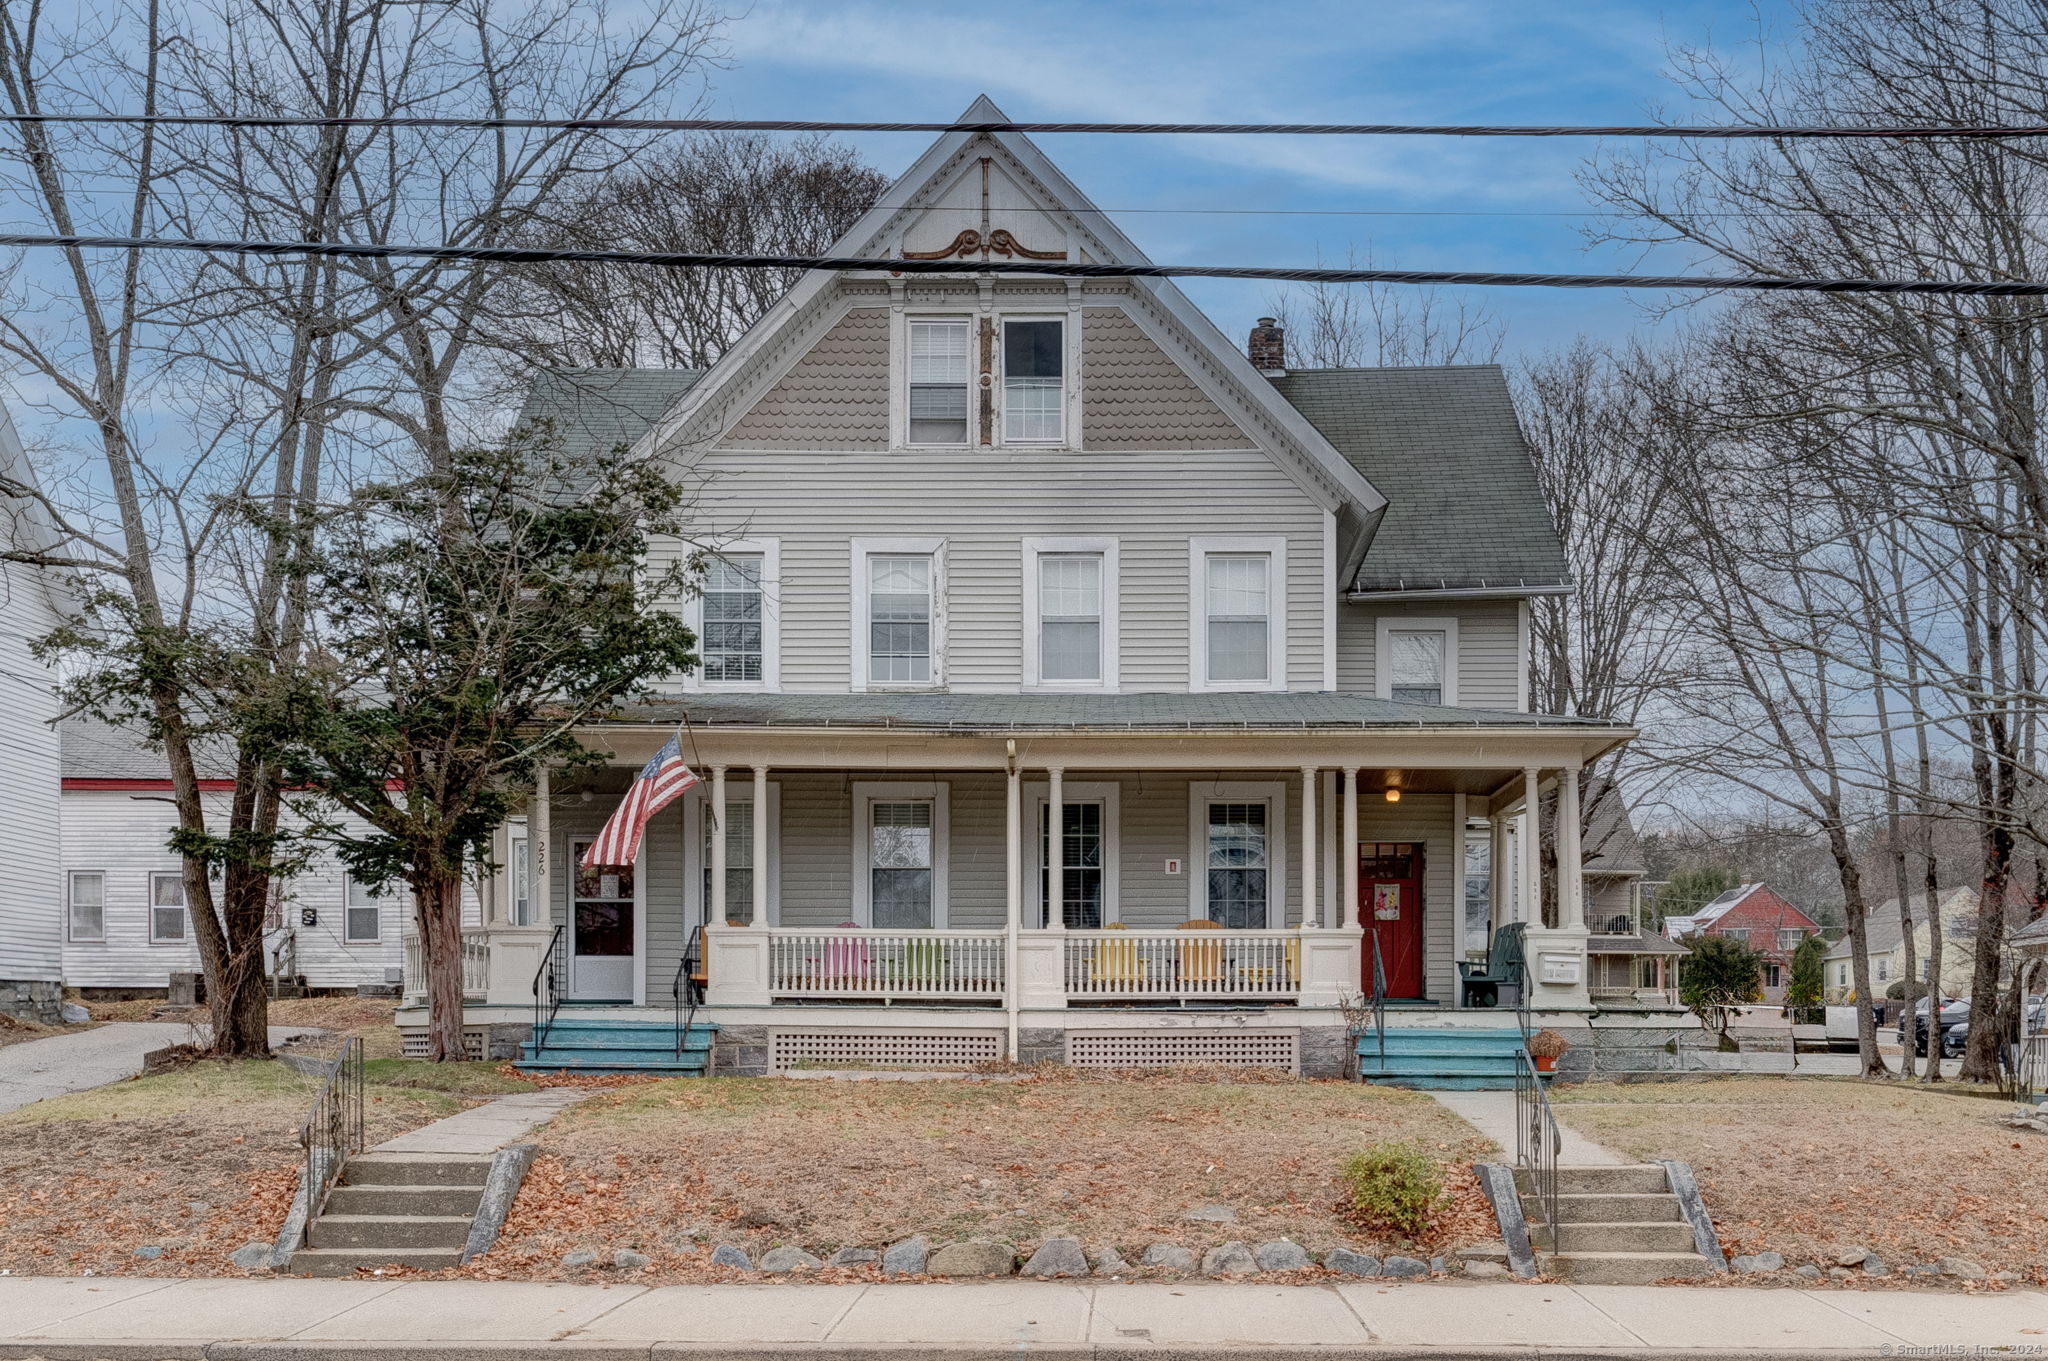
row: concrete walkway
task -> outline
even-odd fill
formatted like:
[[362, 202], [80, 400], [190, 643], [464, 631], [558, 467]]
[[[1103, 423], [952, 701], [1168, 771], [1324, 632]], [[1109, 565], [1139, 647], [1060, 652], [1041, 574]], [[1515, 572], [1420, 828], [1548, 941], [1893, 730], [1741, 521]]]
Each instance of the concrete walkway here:
[[[90, 1089], [127, 1078], [141, 1071], [146, 1053], [190, 1040], [193, 1028], [182, 1022], [116, 1022], [83, 1031], [0, 1047], [0, 1112], [10, 1111], [53, 1096]], [[281, 1045], [286, 1038], [311, 1031], [305, 1027], [270, 1027], [271, 1045]]]
[[377, 1145], [371, 1152], [455, 1155], [490, 1154], [513, 1143], [587, 1095], [586, 1091], [568, 1088], [548, 1088], [537, 1091], [506, 1096], [450, 1116]]
[[[1510, 1091], [1430, 1091], [1430, 1095], [1496, 1143], [1511, 1158], [1516, 1148], [1515, 1095]], [[1560, 1119], [1558, 1123], [1560, 1138], [1557, 1165], [1564, 1167], [1622, 1166], [1631, 1161], [1572, 1130]]]
[[866, 1357], [909, 1347], [918, 1358], [1117, 1355], [1328, 1356], [1338, 1347], [1378, 1356], [1559, 1352], [1606, 1357], [1904, 1355], [1912, 1347], [1947, 1356], [2004, 1346], [2010, 1355], [2040, 1354], [2048, 1321], [2048, 1294], [2013, 1292], [1989, 1295], [1882, 1291], [1368, 1282], [1311, 1286], [1051, 1283], [646, 1286], [483, 1282], [29, 1277], [0, 1279], [0, 1357], [221, 1358], [361, 1361], [365, 1356], [474, 1358], [559, 1352], [587, 1361], [672, 1355]]

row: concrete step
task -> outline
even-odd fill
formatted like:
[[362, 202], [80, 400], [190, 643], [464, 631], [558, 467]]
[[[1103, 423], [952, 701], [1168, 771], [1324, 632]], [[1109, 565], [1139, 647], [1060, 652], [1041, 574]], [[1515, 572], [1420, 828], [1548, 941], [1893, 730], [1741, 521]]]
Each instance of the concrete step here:
[[1374, 1085], [1396, 1087], [1411, 1090], [1457, 1090], [1466, 1091], [1489, 1090], [1508, 1091], [1514, 1088], [1514, 1077], [1499, 1075], [1448, 1075], [1430, 1074], [1376, 1075], [1368, 1073], [1363, 1075], [1363, 1080]]
[[480, 1194], [491, 1169], [490, 1154], [475, 1158], [450, 1157], [429, 1153], [357, 1153], [341, 1171], [341, 1185], [346, 1186], [474, 1186]]
[[1694, 1231], [1689, 1223], [1680, 1220], [1641, 1222], [1564, 1222], [1561, 1244], [1553, 1244], [1550, 1227], [1538, 1221], [1528, 1225], [1532, 1243], [1541, 1250], [1559, 1246], [1568, 1251], [1680, 1253], [1696, 1251]]
[[[1560, 1193], [1557, 1199], [1557, 1218], [1563, 1224], [1596, 1223], [1634, 1223], [1676, 1221], [1684, 1219], [1677, 1198], [1667, 1192], [1659, 1194], [1624, 1193]], [[1545, 1209], [1540, 1198], [1524, 1196], [1525, 1212], [1534, 1211], [1533, 1217], [1541, 1218]]]
[[1538, 1253], [1538, 1265], [1544, 1274], [1558, 1277], [1576, 1284], [1643, 1285], [1671, 1278], [1695, 1278], [1709, 1275], [1712, 1269], [1696, 1252], [1674, 1253], [1652, 1252], [1588, 1252], [1570, 1251], [1562, 1253]]
[[396, 1251], [377, 1249], [316, 1249], [301, 1249], [293, 1254], [289, 1270], [295, 1275], [319, 1277], [352, 1277], [360, 1273], [390, 1267], [404, 1267], [419, 1270], [435, 1270], [460, 1265], [460, 1249], [417, 1249]]
[[338, 1185], [329, 1192], [322, 1214], [369, 1216], [473, 1216], [481, 1203], [481, 1186], [449, 1185], [364, 1185]]
[[[1407, 1029], [1390, 1027], [1385, 1033], [1386, 1048], [1390, 1054], [1398, 1049], [1408, 1052], [1450, 1052], [1497, 1053], [1512, 1057], [1523, 1045], [1518, 1030]], [[1360, 1037], [1359, 1051], [1377, 1053], [1379, 1046], [1379, 1032], [1370, 1032]]]
[[[631, 1038], [637, 1042], [674, 1044], [675, 1028], [672, 1022], [637, 1022], [590, 1020], [572, 1020], [565, 1016], [543, 1027], [551, 1044], [558, 1037], [599, 1037], [615, 1039]], [[687, 1029], [687, 1037], [693, 1040], [708, 1041], [718, 1030], [717, 1025], [693, 1024]]]
[[308, 1229], [309, 1246], [320, 1248], [421, 1249], [448, 1248], [460, 1249], [467, 1240], [474, 1215], [424, 1216], [390, 1216], [342, 1214], [322, 1214]]
[[1512, 1079], [1515, 1071], [1513, 1058], [1480, 1054], [1404, 1054], [1390, 1050], [1383, 1059], [1375, 1053], [1361, 1056], [1361, 1071], [1371, 1075], [1397, 1076], [1410, 1075], [1435, 1076], [1503, 1076]]
[[[1631, 1166], [1560, 1167], [1556, 1170], [1559, 1194], [1633, 1193], [1638, 1194], [1663, 1194], [1669, 1191], [1668, 1175], [1660, 1164]], [[1514, 1173], [1518, 1189], [1527, 1194], [1533, 1186], [1527, 1168], [1517, 1168]]]

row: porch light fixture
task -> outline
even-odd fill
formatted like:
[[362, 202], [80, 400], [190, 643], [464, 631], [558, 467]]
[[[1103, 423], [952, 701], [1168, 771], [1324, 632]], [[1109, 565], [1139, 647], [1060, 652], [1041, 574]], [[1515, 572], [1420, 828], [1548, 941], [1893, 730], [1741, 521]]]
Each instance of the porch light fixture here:
[[1385, 798], [1388, 803], [1398, 803], [1401, 799], [1401, 790], [1397, 787], [1390, 787], [1385, 789]]

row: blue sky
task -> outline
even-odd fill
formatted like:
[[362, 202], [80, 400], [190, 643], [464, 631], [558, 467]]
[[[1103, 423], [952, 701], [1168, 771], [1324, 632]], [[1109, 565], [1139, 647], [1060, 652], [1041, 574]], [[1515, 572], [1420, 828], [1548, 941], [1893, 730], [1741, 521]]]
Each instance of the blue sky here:
[[[729, 28], [732, 67], [716, 75], [709, 103], [715, 116], [946, 120], [984, 91], [1017, 120], [1491, 123], [1630, 123], [1683, 107], [1665, 72], [1672, 44], [1754, 44], [1759, 14], [1779, 39], [1793, 34], [1782, 0], [1673, 0], [1669, 3], [1442, 0], [1294, 0], [1282, 5], [1038, 0], [1027, 6], [936, 0], [759, 0]], [[1588, 249], [1583, 233], [1591, 204], [1573, 178], [1596, 142], [1552, 140], [1116, 137], [1067, 135], [1037, 139], [1101, 207], [1123, 211], [1117, 221], [1156, 261], [1180, 263], [1338, 264], [1354, 249], [1389, 267], [1586, 272], [1628, 269], [1637, 258], [1618, 249]], [[1654, 323], [1629, 293], [1475, 289], [1507, 324], [1510, 355], [1586, 333], [1612, 340]], [[1265, 308], [1269, 285], [1189, 282], [1185, 288], [1234, 336]], [[849, 137], [884, 170], [899, 172], [925, 145], [920, 135]]]

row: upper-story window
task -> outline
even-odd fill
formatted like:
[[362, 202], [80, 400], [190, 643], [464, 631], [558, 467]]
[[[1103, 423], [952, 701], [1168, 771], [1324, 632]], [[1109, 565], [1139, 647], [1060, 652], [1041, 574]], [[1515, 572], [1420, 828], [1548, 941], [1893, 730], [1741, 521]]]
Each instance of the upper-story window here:
[[1282, 585], [1285, 579], [1284, 539], [1234, 538], [1196, 539], [1191, 543], [1191, 688], [1201, 690], [1274, 690], [1284, 688]]
[[1458, 705], [1457, 684], [1458, 623], [1454, 618], [1382, 617], [1377, 621], [1375, 643], [1378, 661], [1376, 668], [1376, 693], [1379, 697], [1413, 703], [1453, 706]]
[[908, 324], [908, 439], [911, 444], [964, 445], [968, 440], [970, 374], [969, 351], [970, 322], [965, 318], [912, 320]]
[[708, 682], [760, 682], [763, 678], [764, 646], [764, 610], [761, 553], [722, 555], [707, 564], [703, 585], [702, 647], [703, 679]]
[[868, 557], [869, 677], [873, 683], [887, 685], [921, 685], [933, 682], [933, 557], [929, 554], [879, 554]]
[[1059, 443], [1064, 437], [1064, 322], [1047, 319], [1012, 319], [1003, 322], [1003, 399], [1002, 438], [1007, 443]]
[[1026, 538], [1023, 542], [1025, 613], [1025, 686], [1062, 689], [1115, 690], [1118, 680], [1118, 542], [1112, 538], [1053, 538]]

